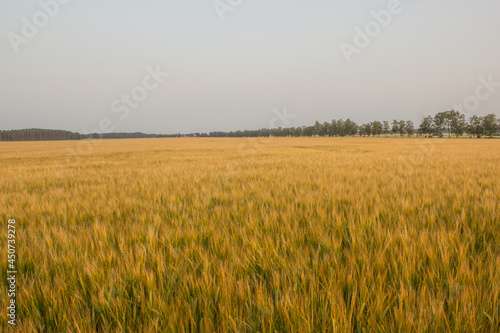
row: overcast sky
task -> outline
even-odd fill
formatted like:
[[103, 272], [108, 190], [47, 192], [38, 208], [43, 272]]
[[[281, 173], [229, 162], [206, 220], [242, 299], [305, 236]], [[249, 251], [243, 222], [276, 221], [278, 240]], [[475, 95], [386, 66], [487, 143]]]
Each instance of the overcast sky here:
[[[360, 124], [368, 121], [400, 119], [413, 120], [418, 125], [422, 117], [462, 105], [462, 111], [468, 115], [494, 113], [500, 116], [500, 83], [500, 47], [500, 0], [459, 0], [421, 1], [401, 0], [399, 5], [393, 1], [276, 0], [148, 0], [58, 0], [0, 0], [0, 129], [40, 128], [63, 129], [80, 132], [111, 128], [115, 131], [140, 131], [148, 133], [207, 132], [218, 130], [256, 129], [264, 127], [309, 125], [315, 122], [348, 117]], [[294, 118], [276, 121], [275, 109], [282, 113], [285, 108]], [[372, 37], [359, 34], [366, 29]], [[379, 13], [377, 22], [372, 12]]]

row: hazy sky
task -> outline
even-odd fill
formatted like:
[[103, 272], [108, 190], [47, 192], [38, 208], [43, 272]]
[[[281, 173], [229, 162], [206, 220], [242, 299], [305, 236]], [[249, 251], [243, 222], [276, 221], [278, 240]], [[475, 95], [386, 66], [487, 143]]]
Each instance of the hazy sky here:
[[[395, 1], [271, 0], [148, 0], [59, 0], [0, 0], [0, 129], [51, 128], [83, 132], [98, 129], [100, 124], [115, 131], [161, 133], [248, 129], [276, 126], [296, 126], [348, 117], [360, 124], [374, 120], [410, 119], [418, 125], [423, 116], [450, 109], [458, 104], [469, 103], [462, 110], [468, 115], [494, 113], [500, 116], [500, 85], [486, 81], [500, 82], [500, 0], [459, 0], [421, 1], [401, 0], [399, 7]], [[287, 124], [277, 119], [273, 109], [284, 110], [295, 117]], [[358, 33], [366, 28], [370, 31], [369, 43]], [[169, 72], [166, 77], [161, 74], [155, 80], [150, 71]], [[340, 45], [353, 52], [349, 61]], [[371, 11], [381, 13], [378, 24]]]

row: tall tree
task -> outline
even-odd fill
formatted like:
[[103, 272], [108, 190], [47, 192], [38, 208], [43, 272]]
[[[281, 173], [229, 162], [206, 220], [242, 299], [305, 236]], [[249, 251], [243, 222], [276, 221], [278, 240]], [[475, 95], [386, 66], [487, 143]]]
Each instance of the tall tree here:
[[466, 127], [465, 115], [464, 115], [457, 111], [452, 110], [450, 113], [451, 120], [450, 127], [450, 131], [457, 137], [458, 137], [464, 134]]
[[364, 125], [365, 127], [365, 131], [367, 136], [369, 136], [373, 135], [373, 131], [372, 124], [370, 123], [368, 123]]
[[421, 125], [420, 123], [419, 129], [421, 133], [426, 135], [426, 137], [427, 137], [434, 132], [434, 121], [433, 117], [429, 115], [423, 119]]
[[443, 115], [442, 116], [444, 122], [443, 124], [445, 128], [446, 128], [448, 133], [448, 137], [451, 137], [451, 127], [453, 120], [454, 114], [454, 110], [452, 110], [448, 111], [442, 112]]
[[337, 137], [339, 133], [338, 124], [336, 120], [334, 118], [331, 122], [330, 127], [331, 131], [331, 135], [335, 137]]
[[400, 132], [400, 125], [399, 121], [395, 120], [393, 120], [392, 125], [392, 131], [394, 135], [395, 135]]
[[446, 116], [445, 112], [440, 112], [434, 116], [434, 134], [441, 137], [443, 134], [444, 127], [446, 122]]
[[381, 122], [379, 121], [373, 121], [371, 124], [372, 129], [372, 133], [375, 137], [375, 135], [380, 136], [383, 130], [383, 126]]
[[495, 135], [498, 129], [497, 126], [497, 122], [496, 115], [494, 114], [488, 114], [482, 118], [482, 123], [484, 134], [490, 137], [490, 138], [494, 135]]
[[359, 136], [365, 136], [367, 132], [366, 131], [366, 124], [362, 124], [364, 125], [360, 125], [359, 128], [358, 132]]
[[483, 135], [483, 123], [482, 118], [476, 115], [474, 115], [469, 119], [468, 124], [468, 131], [471, 135], [475, 135], [478, 139], [479, 138]]
[[328, 136], [332, 135], [330, 133], [330, 124], [328, 122], [324, 122], [322, 126], [322, 136]]
[[347, 118], [344, 124], [344, 128], [347, 136], [353, 136], [357, 134], [358, 130], [358, 125], [354, 122]]
[[399, 130], [400, 136], [403, 136], [406, 132], [406, 121], [402, 120], [400, 120], [399, 123]]
[[341, 119], [340, 118], [337, 122], [337, 124], [338, 136], [344, 137], [343, 136], [347, 135], [346, 132], [344, 121]]
[[314, 127], [315, 128], [314, 133], [315, 131], [314, 135], [319, 135], [317, 136], [321, 135], [322, 131], [322, 127], [323, 127], [321, 123], [318, 121], [316, 121]]
[[383, 121], [383, 130], [382, 128], [383, 134], [388, 134], [390, 130], [389, 121]]
[[405, 130], [408, 136], [412, 136], [414, 133], [414, 126], [413, 122], [409, 120], [410, 121], [406, 121], [405, 128]]

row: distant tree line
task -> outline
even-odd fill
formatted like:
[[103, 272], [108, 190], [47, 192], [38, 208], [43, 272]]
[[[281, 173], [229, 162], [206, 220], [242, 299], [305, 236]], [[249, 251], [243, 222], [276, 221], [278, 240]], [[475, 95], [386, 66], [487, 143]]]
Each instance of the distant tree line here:
[[81, 134], [68, 131], [60, 130], [34, 129], [23, 129], [21, 130], [0, 130], [0, 141], [32, 141], [55, 140], [81, 140]]
[[495, 114], [489, 114], [483, 117], [475, 115], [466, 120], [464, 115], [457, 111], [452, 110], [450, 111], [440, 112], [433, 117], [429, 116], [425, 117], [419, 127], [419, 131], [422, 135], [429, 136], [443, 136], [446, 132], [449, 136], [454, 135], [457, 137], [461, 136], [465, 134], [479, 138], [483, 136], [493, 137], [500, 129], [500, 119], [497, 118]]
[[290, 137], [313, 136], [333, 137], [364, 136], [364, 137], [385, 135], [390, 134], [404, 136], [410, 136], [441, 137], [445, 135], [458, 137], [465, 134], [479, 138], [483, 136], [493, 137], [500, 129], [500, 119], [495, 114], [491, 114], [481, 117], [475, 115], [467, 120], [464, 115], [457, 111], [452, 110], [441, 112], [434, 116], [426, 116], [418, 128], [415, 127], [412, 121], [399, 120], [387, 121], [375, 121], [359, 125], [349, 119], [343, 120], [333, 120], [329, 122], [322, 122], [316, 121], [313, 126], [305, 126], [297, 127], [251, 130], [224, 132], [211, 132], [208, 136], [215, 137]]
[[184, 137], [207, 137], [210, 136], [206, 133], [202, 133], [180, 134], [181, 133], [175, 134], [148, 134], [140, 132], [135, 132], [133, 133], [94, 133], [82, 135], [82, 139], [116, 139], [139, 138], [161, 138]]
[[459, 137], [465, 134], [475, 138], [492, 137], [500, 131], [500, 120], [494, 113], [482, 117], [474, 115], [468, 119], [458, 111], [451, 110], [438, 113], [434, 116], [426, 116], [417, 129], [410, 120], [374, 121], [359, 125], [349, 119], [344, 120], [340, 119], [321, 123], [317, 120], [313, 126], [306, 126], [282, 128], [265, 128], [257, 130], [237, 130], [239, 131], [181, 134], [147, 134], [139, 132], [131, 133], [104, 133], [82, 134], [66, 131], [56, 130], [33, 129], [0, 131], [0, 141], [27, 141], [50, 140], [74, 140], [98, 138], [105, 139], [136, 138], [198, 137], [310, 137], [314, 136], [331, 137], [350, 137], [359, 136], [364, 137], [386, 135], [433, 137], [454, 136]]
[[237, 131], [233, 132], [213, 132], [209, 133], [209, 136], [214, 137], [265, 137], [269, 136], [284, 137], [290, 136], [294, 137], [307, 136], [353, 136], [357, 135], [359, 129], [357, 124], [349, 119], [345, 120], [333, 120], [330, 122], [319, 123], [317, 120], [314, 126], [306, 126], [298, 127], [265, 129]]
[[83, 135], [82, 134], [82, 139], [97, 139], [95, 138], [104, 139], [113, 139], [140, 138], [150, 138], [171, 137], [176, 137], [181, 135], [179, 134], [175, 134], [171, 135], [167, 134], [166, 135], [154, 134], [147, 134], [140, 132], [136, 132], [132, 133], [94, 133]]

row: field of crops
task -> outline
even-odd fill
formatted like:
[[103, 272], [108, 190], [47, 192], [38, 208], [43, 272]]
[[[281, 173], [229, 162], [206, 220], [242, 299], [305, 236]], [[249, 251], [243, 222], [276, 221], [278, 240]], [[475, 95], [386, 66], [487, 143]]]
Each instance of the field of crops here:
[[[14, 217], [17, 222], [18, 279], [17, 283], [19, 328], [26, 332], [175, 332], [190, 331], [213, 332], [354, 332], [500, 331], [500, 140], [388, 138], [293, 138], [243, 139], [181, 138], [167, 139], [109, 140], [86, 145], [78, 142], [0, 142], [0, 215], [3, 231], [0, 235], [0, 248], [6, 249], [7, 220]], [[2, 282], [7, 278], [7, 251], [2, 252], [0, 266]], [[0, 286], [0, 308], [7, 313], [6, 283]], [[6, 316], [2, 315], [0, 331], [7, 328]]]

